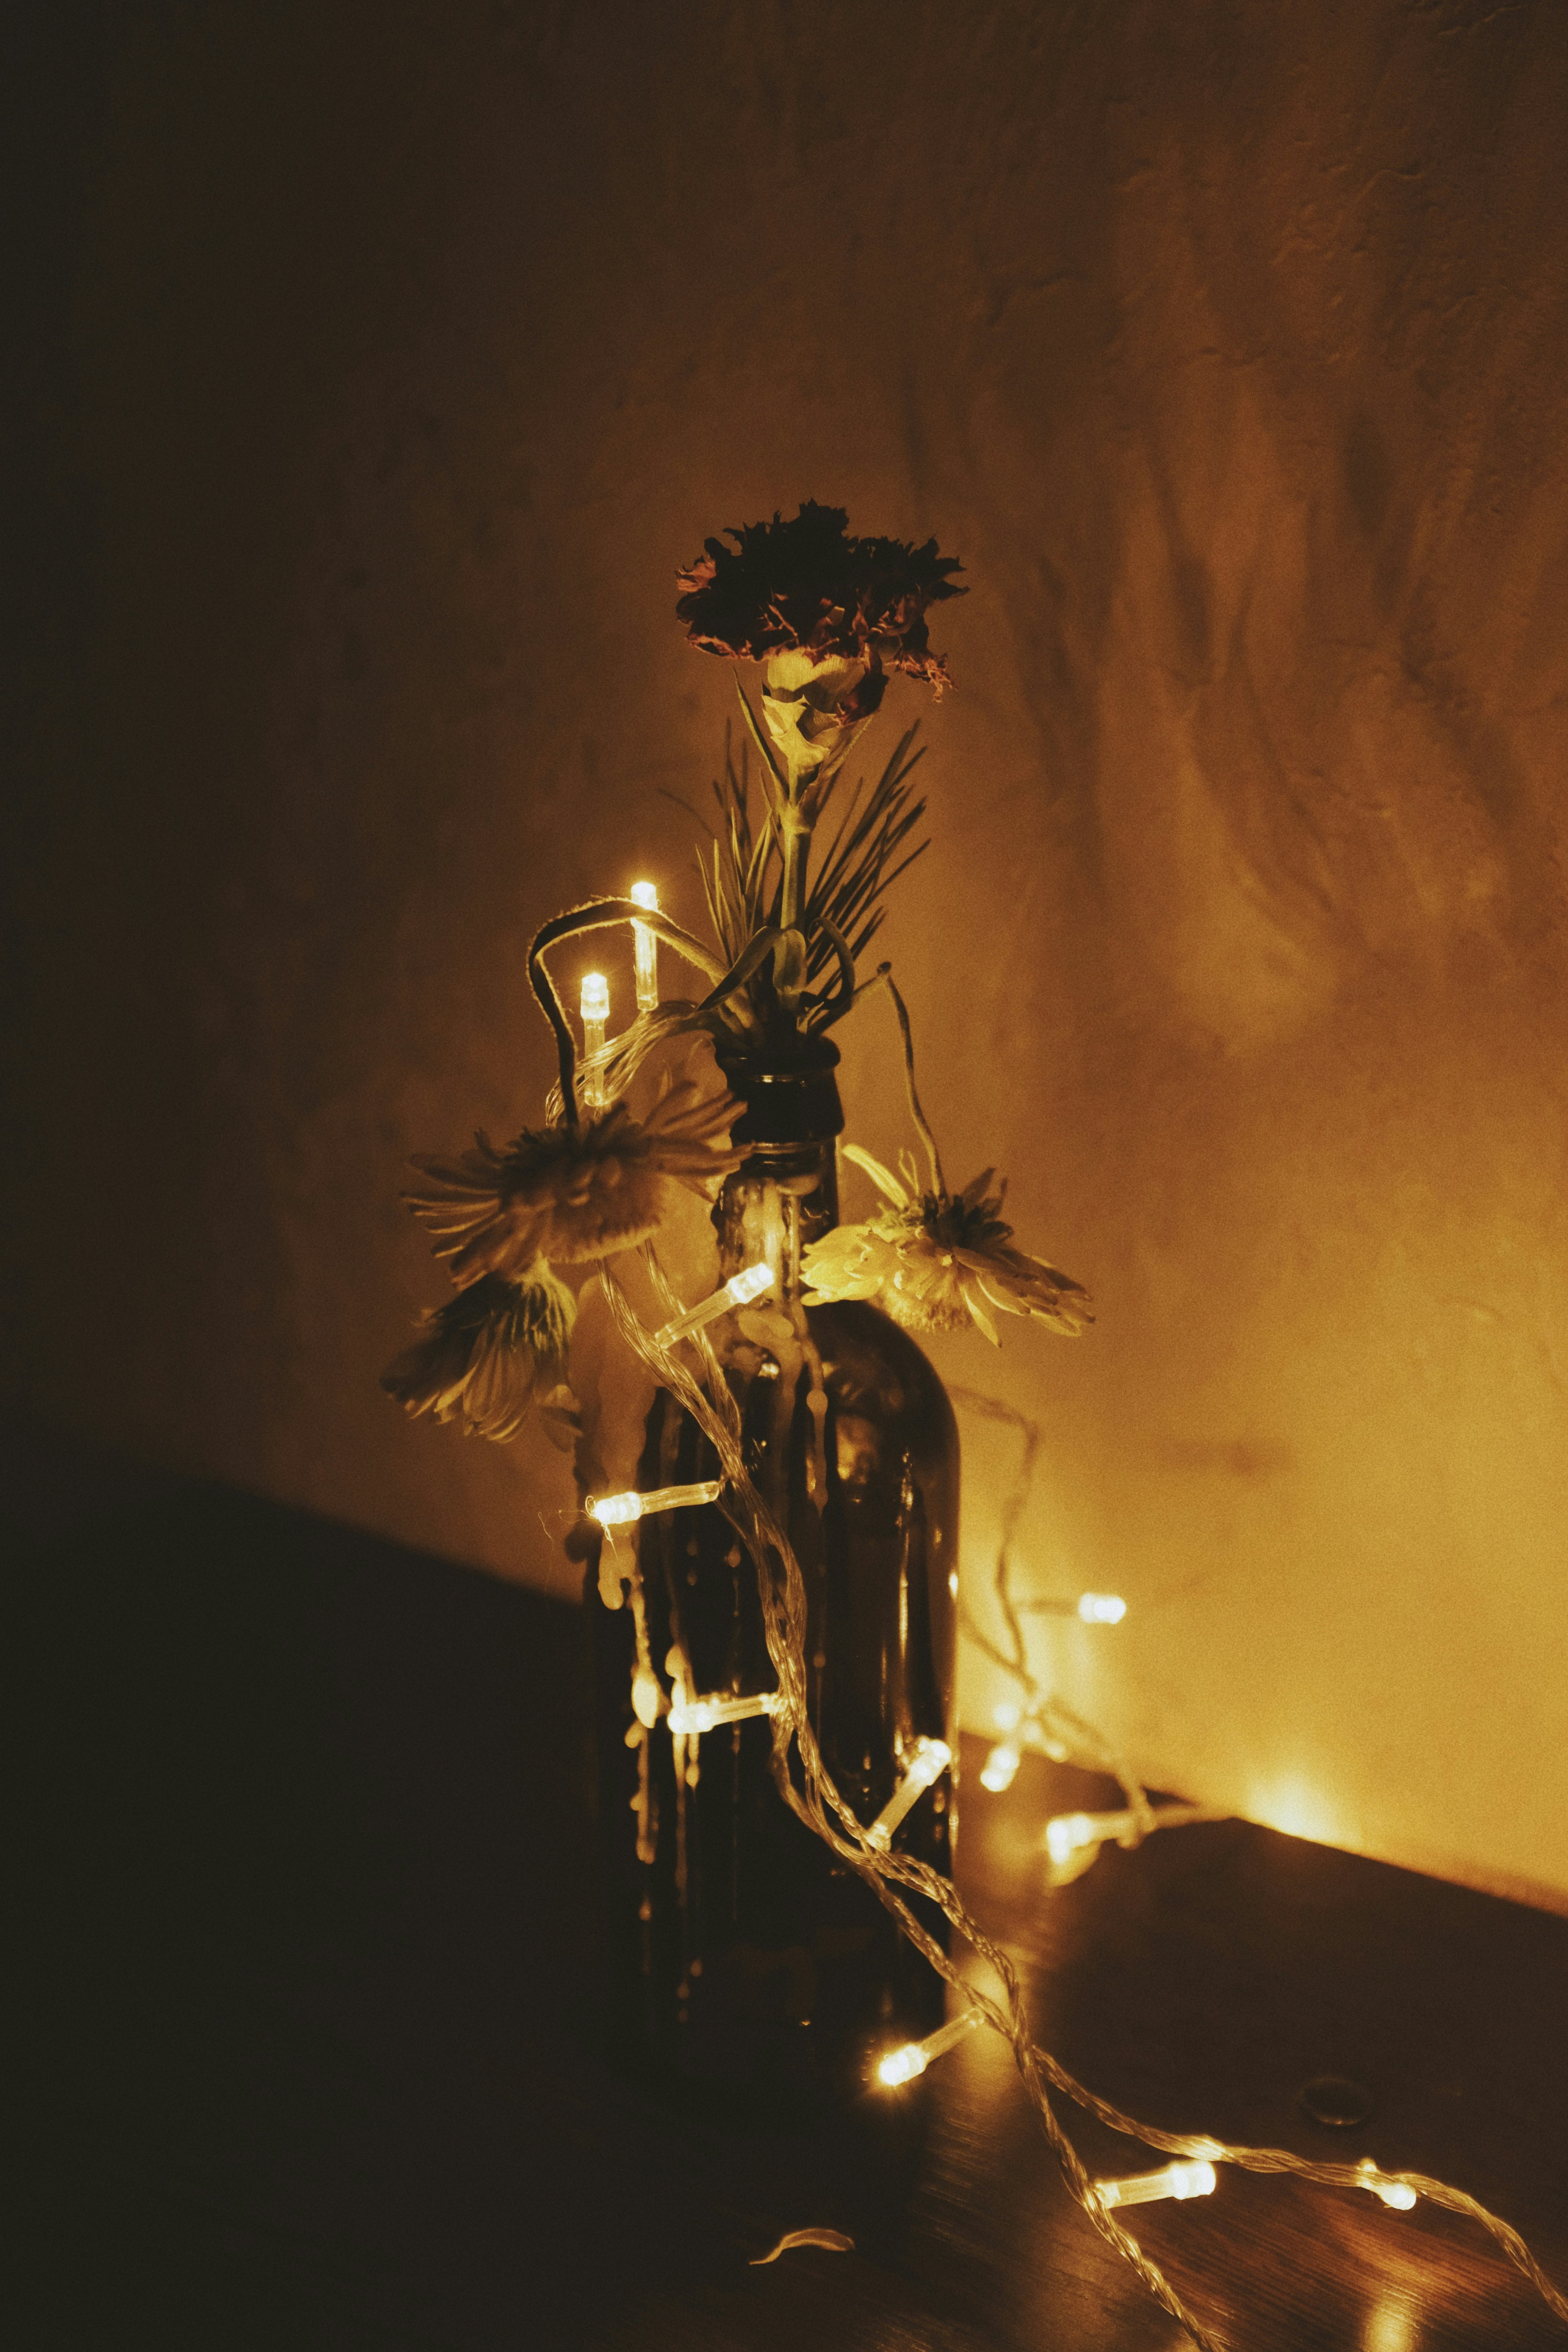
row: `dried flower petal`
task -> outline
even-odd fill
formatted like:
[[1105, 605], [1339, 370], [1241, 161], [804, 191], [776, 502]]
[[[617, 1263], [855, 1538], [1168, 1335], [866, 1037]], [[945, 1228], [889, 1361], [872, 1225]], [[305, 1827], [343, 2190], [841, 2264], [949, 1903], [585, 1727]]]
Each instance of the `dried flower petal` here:
[[452, 1160], [424, 1157], [413, 1162], [431, 1189], [405, 1196], [417, 1215], [443, 1239], [437, 1248], [459, 1286], [486, 1273], [517, 1277], [540, 1258], [570, 1265], [634, 1245], [649, 1236], [665, 1218], [669, 1180], [701, 1192], [740, 1163], [726, 1138], [742, 1108], [731, 1096], [704, 1095], [691, 1080], [674, 1086], [639, 1123], [622, 1102], [579, 1124], [524, 1132], [503, 1150], [479, 1133], [473, 1150]]
[[439, 1423], [460, 1417], [467, 1433], [503, 1443], [514, 1437], [535, 1401], [560, 1394], [575, 1306], [571, 1291], [542, 1264], [519, 1283], [484, 1275], [441, 1307], [422, 1316], [416, 1342], [387, 1370], [381, 1384], [414, 1418], [429, 1412]]
[[910, 1169], [905, 1182], [852, 1145], [846, 1151], [871, 1174], [888, 1203], [861, 1223], [837, 1228], [811, 1247], [803, 1257], [803, 1272], [811, 1285], [806, 1304], [872, 1298], [906, 1329], [927, 1332], [978, 1328], [993, 1344], [1000, 1344], [992, 1309], [1039, 1318], [1067, 1335], [1078, 1335], [1090, 1320], [1084, 1289], [1060, 1271], [1011, 1245], [1012, 1228], [999, 1216], [1006, 1186], [989, 1194], [994, 1171], [987, 1169], [956, 1197], [943, 1192], [919, 1192]]
[[930, 652], [925, 614], [929, 605], [965, 593], [946, 576], [963, 568], [956, 560], [940, 557], [934, 538], [920, 547], [887, 538], [848, 538], [847, 510], [805, 501], [795, 518], [727, 529], [733, 549], [710, 537], [700, 558], [676, 576], [682, 591], [676, 610], [694, 645], [726, 658], [756, 660], [799, 650], [821, 661], [836, 656], [866, 664], [868, 683], [858, 716], [876, 707], [868, 688], [882, 670], [898, 670], [931, 685], [938, 694], [950, 681], [943, 658]]
[[777, 2260], [784, 2252], [805, 2247], [818, 2247], [829, 2251], [850, 2252], [855, 2250], [855, 2241], [844, 2232], [824, 2228], [807, 2228], [786, 2232], [768, 2253], [752, 2260], [750, 2267], [764, 2266]]

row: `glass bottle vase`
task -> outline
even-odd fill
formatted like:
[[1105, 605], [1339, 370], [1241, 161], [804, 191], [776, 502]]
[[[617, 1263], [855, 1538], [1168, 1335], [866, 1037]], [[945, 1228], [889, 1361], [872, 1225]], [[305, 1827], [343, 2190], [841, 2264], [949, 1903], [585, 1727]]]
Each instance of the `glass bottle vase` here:
[[[639, 1651], [636, 1608], [605, 1609], [591, 1561], [585, 1591], [591, 1621], [612, 2013], [624, 2055], [668, 2081], [782, 2111], [817, 2110], [864, 2092], [882, 2051], [931, 2032], [943, 2020], [944, 1987], [867, 1885], [792, 1812], [773, 1780], [771, 1723], [760, 1715], [700, 1734], [672, 1731], [666, 1703], [774, 1690], [753, 1560], [716, 1504], [647, 1517], [635, 1529], [646, 1656], [661, 1682], [660, 1714], [645, 1725], [631, 1704]], [[709, 1329], [740, 1412], [750, 1474], [789, 1537], [806, 1587], [805, 1683], [809, 1716], [837, 1790], [868, 1827], [895, 1793], [924, 1740], [946, 1741], [954, 1763], [918, 1797], [894, 1834], [895, 1848], [950, 1874], [956, 1822], [954, 1685], [959, 1472], [955, 1419], [938, 1376], [911, 1338], [868, 1303], [802, 1306], [801, 1251], [837, 1222], [835, 1136], [842, 1126], [830, 1045], [803, 1041], [786, 1066], [731, 1059], [725, 1074], [748, 1108], [734, 1134], [747, 1155], [714, 1208], [723, 1278], [765, 1259], [775, 1278], [771, 1295]], [[711, 1444], [675, 1397], [660, 1391], [647, 1421], [640, 1488], [691, 1484], [719, 1475]], [[916, 1901], [924, 1924], [946, 1943], [936, 1906]]]

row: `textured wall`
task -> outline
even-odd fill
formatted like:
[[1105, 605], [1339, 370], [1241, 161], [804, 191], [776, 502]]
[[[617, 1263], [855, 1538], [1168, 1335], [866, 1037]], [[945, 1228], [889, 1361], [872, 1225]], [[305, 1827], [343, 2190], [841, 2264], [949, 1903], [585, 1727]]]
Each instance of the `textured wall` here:
[[[1552, 1], [1163, 0], [980, 7], [952, 0], [219, 6], [163, 5], [105, 15], [38, 8], [23, 134], [37, 311], [21, 352], [42, 438], [28, 484], [17, 831], [10, 1382], [52, 1414], [521, 1577], [560, 1579], [550, 1528], [569, 1497], [542, 1444], [497, 1453], [399, 1420], [374, 1379], [434, 1277], [395, 1199], [405, 1153], [532, 1116], [550, 1060], [522, 974], [530, 924], [574, 898], [648, 872], [691, 920], [687, 821], [659, 793], [702, 793], [729, 710], [727, 673], [678, 641], [669, 574], [711, 529], [814, 495], [963, 554], [973, 593], [938, 617], [960, 691], [929, 718], [934, 841], [888, 935], [919, 1024], [925, 1094], [959, 1180], [985, 1160], [1009, 1171], [1020, 1234], [1092, 1284], [1100, 1320], [1089, 1339], [954, 1342], [942, 1368], [1039, 1417], [1047, 1435], [1018, 1574], [1042, 1591], [1114, 1585], [1133, 1605], [1120, 1632], [1059, 1643], [1068, 1687], [1168, 1784], [1372, 1852], [1568, 1895], [1563, 902], [1557, 799], [1567, 744], [1568, 13]], [[903, 1139], [880, 1013], [847, 1040], [851, 1130], [885, 1153]], [[966, 1507], [980, 1575], [1005, 1449], [979, 1433]]]

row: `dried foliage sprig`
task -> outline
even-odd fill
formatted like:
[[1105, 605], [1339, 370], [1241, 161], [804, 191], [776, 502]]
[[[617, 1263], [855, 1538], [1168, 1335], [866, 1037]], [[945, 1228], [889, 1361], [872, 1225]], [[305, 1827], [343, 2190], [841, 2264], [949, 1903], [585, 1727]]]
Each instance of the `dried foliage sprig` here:
[[653, 1234], [668, 1213], [668, 1185], [672, 1181], [710, 1198], [712, 1187], [741, 1160], [727, 1140], [741, 1106], [728, 1095], [704, 1096], [692, 1081], [682, 1081], [667, 1091], [644, 1120], [634, 1119], [624, 1102], [571, 1126], [526, 1130], [502, 1150], [479, 1132], [473, 1149], [450, 1160], [422, 1156], [414, 1162], [426, 1187], [404, 1197], [439, 1240], [437, 1252], [460, 1286], [486, 1274], [519, 1280], [543, 1260], [568, 1265], [635, 1245]]
[[[928, 845], [912, 838], [926, 809], [911, 781], [922, 755], [906, 730], [873, 787], [855, 786], [817, 875], [808, 873], [813, 833], [837, 788], [847, 754], [879, 705], [889, 669], [942, 688], [947, 667], [929, 648], [925, 611], [956, 593], [957, 561], [892, 539], [850, 539], [845, 511], [805, 503], [794, 521], [743, 527], [681, 575], [678, 612], [695, 644], [765, 666], [761, 717], [741, 688], [742, 712], [758, 756], [763, 810], [753, 826], [747, 749], [737, 770], [729, 740], [705, 897], [723, 963], [664, 913], [621, 898], [595, 900], [554, 918], [535, 935], [527, 961], [531, 986], [555, 1036], [559, 1072], [545, 1126], [498, 1149], [483, 1133], [458, 1158], [416, 1160], [425, 1185], [408, 1202], [438, 1236], [438, 1253], [459, 1288], [489, 1277], [510, 1284], [646, 1240], [665, 1218], [670, 1181], [705, 1191], [738, 1161], [723, 1148], [740, 1105], [679, 1088], [639, 1122], [618, 1098], [655, 1048], [691, 1030], [755, 1047], [827, 1029], [857, 1001], [857, 965], [880, 929], [888, 889]], [[907, 1015], [894, 991], [905, 1043], [911, 1107], [931, 1153], [934, 1186], [911, 1221], [910, 1202], [890, 1196], [883, 1224], [838, 1271], [852, 1295], [885, 1294], [913, 1328], [940, 1328], [965, 1309], [987, 1328], [985, 1298], [1009, 1311], [1050, 1315], [1053, 1270], [1014, 1251], [996, 1201], [970, 1192], [950, 1202], [914, 1091]], [[577, 1042], [547, 960], [564, 939], [621, 923], [649, 930], [710, 982], [704, 998], [663, 1000], [595, 1058], [596, 1109], [579, 1101]], [[434, 1410], [503, 1360], [484, 1326], [439, 1309], [388, 1377], [413, 1410]], [[955, 1236], [973, 1264], [937, 1245]], [[508, 1416], [487, 1409], [479, 1418], [492, 1431]]]
[[989, 1193], [994, 1171], [987, 1168], [957, 1195], [922, 1191], [912, 1161], [904, 1156], [902, 1181], [865, 1150], [850, 1144], [845, 1154], [865, 1170], [884, 1195], [885, 1205], [861, 1223], [837, 1228], [813, 1245], [803, 1260], [803, 1271], [812, 1286], [806, 1305], [854, 1298], [874, 1300], [908, 1330], [929, 1333], [977, 1327], [994, 1345], [1000, 1344], [994, 1312], [1034, 1318], [1068, 1336], [1078, 1336], [1091, 1320], [1083, 1287], [1058, 1269], [1012, 1246], [1012, 1227], [999, 1215], [1006, 1186]]
[[1067, 1336], [1078, 1336], [1092, 1319], [1083, 1286], [1052, 1265], [1013, 1246], [1012, 1227], [1001, 1216], [1006, 1186], [989, 1192], [995, 1171], [988, 1168], [954, 1196], [946, 1187], [935, 1139], [921, 1106], [915, 1084], [912, 1039], [906, 1008], [886, 965], [876, 974], [892, 999], [900, 1024], [910, 1113], [926, 1148], [931, 1181], [923, 1188], [912, 1160], [901, 1154], [901, 1179], [858, 1146], [845, 1146], [846, 1155], [867, 1171], [883, 1196], [883, 1204], [866, 1221], [836, 1228], [809, 1248], [801, 1260], [808, 1306], [846, 1299], [873, 1300], [908, 1330], [929, 1333], [976, 1327], [997, 1346], [996, 1311], [1042, 1320]]
[[[667, 916], [619, 898], [595, 901], [557, 917], [535, 936], [528, 956], [531, 982], [556, 1037], [561, 1082], [552, 1098], [556, 1124], [524, 1131], [503, 1149], [477, 1132], [473, 1149], [452, 1158], [420, 1156], [412, 1163], [426, 1183], [405, 1201], [438, 1237], [437, 1251], [462, 1296], [420, 1318], [416, 1342], [389, 1369], [382, 1383], [413, 1415], [458, 1416], [468, 1432], [503, 1442], [515, 1435], [528, 1409], [563, 1381], [572, 1297], [550, 1271], [637, 1244], [657, 1229], [668, 1213], [670, 1183], [680, 1183], [706, 1197], [739, 1161], [727, 1139], [741, 1106], [726, 1095], [706, 1094], [691, 1080], [667, 1088], [641, 1121], [618, 1099], [602, 1112], [584, 1114], [577, 1104], [577, 1045], [544, 957], [551, 947], [577, 933], [636, 920], [644, 923], [708, 979], [723, 984], [723, 969], [709, 951]], [[678, 1003], [640, 1022], [637, 1039], [621, 1041], [617, 1076], [623, 1086], [657, 1044], [704, 1021], [700, 1008]], [[553, 1332], [565, 1315], [559, 1347]]]
[[783, 935], [773, 972], [773, 990], [785, 1013], [798, 1020], [809, 951], [806, 879], [810, 838], [846, 758], [880, 704], [889, 672], [897, 670], [931, 685], [938, 695], [950, 681], [944, 660], [930, 650], [925, 614], [931, 604], [964, 592], [947, 576], [963, 566], [938, 553], [934, 539], [920, 548], [890, 539], [850, 539], [846, 510], [806, 501], [795, 518], [730, 529], [733, 550], [710, 538], [699, 562], [679, 573], [677, 613], [695, 646], [726, 658], [763, 664], [760, 719], [742, 690], [742, 709], [762, 759], [763, 785], [781, 862], [777, 927]]
[[515, 1436], [531, 1410], [565, 1381], [567, 1350], [575, 1314], [574, 1294], [542, 1264], [521, 1282], [484, 1274], [448, 1301], [422, 1316], [416, 1340], [384, 1374], [382, 1385], [414, 1418], [428, 1412], [439, 1423], [458, 1419], [466, 1431], [502, 1444]]
[[[816, 1033], [827, 1029], [849, 1009], [854, 971], [882, 927], [889, 889], [930, 846], [926, 839], [910, 845], [928, 806], [911, 782], [925, 748], [914, 749], [916, 728], [904, 732], [868, 793], [862, 780], [850, 793], [816, 877], [809, 878], [801, 910], [805, 983], [795, 1012], [799, 1025]], [[712, 930], [732, 966], [760, 932], [783, 930], [783, 855], [773, 809], [765, 803], [753, 822], [750, 747], [742, 742], [739, 761], [727, 730], [723, 778], [712, 785], [719, 820], [697, 862]], [[743, 1035], [762, 1036], [775, 1002], [771, 970], [759, 972], [728, 998], [721, 1011], [725, 1025]], [[831, 971], [837, 985], [820, 986]]]

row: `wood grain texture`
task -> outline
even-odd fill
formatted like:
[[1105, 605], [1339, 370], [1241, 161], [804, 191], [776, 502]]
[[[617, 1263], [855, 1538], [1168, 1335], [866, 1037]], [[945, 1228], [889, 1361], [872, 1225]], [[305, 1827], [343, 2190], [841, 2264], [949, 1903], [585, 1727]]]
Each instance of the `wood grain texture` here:
[[[677, 2114], [605, 2072], [594, 2046], [592, 1893], [582, 1801], [579, 1620], [572, 1611], [268, 1503], [167, 1481], [123, 1490], [26, 1445], [10, 1482], [32, 1532], [10, 1544], [29, 1827], [19, 1861], [30, 1949], [22, 2059], [28, 2347], [442, 2347], [442, 2352], [1170, 2352], [1174, 2334], [1068, 2204], [998, 2044], [977, 2036], [897, 2103], [879, 2095], [820, 2137], [771, 2137]], [[975, 1790], [972, 1758], [961, 1852], [966, 1895], [1026, 1970], [1041, 2036], [1086, 2082], [1156, 2124], [1434, 2171], [1502, 2211], [1568, 2277], [1567, 2073], [1561, 2026], [1568, 1927], [1557, 1919], [1236, 1823], [1169, 1832], [1047, 1899], [1037, 1857], [1043, 1813], [1093, 1792], [1082, 1779], [1034, 1767], [1000, 1800]], [[1133, 2215], [1141, 2239], [1226, 2343], [1247, 2352], [1536, 2352], [1568, 2338], [1479, 2233], [1438, 2213], [1225, 2172], [1213, 2200]], [[1295, 2102], [1302, 2080], [1326, 2069], [1359, 2076], [1374, 2102], [1363, 2134], [1312, 2125]], [[1091, 2168], [1136, 2170], [1149, 2158], [1092, 2126], [1079, 2137]], [[806, 2247], [750, 2268], [788, 2230], [845, 2232], [853, 2253]], [[59, 1527], [24, 1508], [46, 1473]]]

